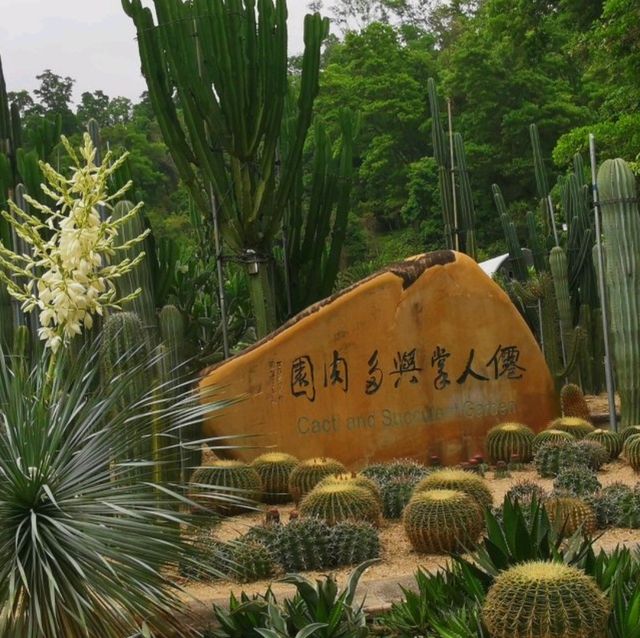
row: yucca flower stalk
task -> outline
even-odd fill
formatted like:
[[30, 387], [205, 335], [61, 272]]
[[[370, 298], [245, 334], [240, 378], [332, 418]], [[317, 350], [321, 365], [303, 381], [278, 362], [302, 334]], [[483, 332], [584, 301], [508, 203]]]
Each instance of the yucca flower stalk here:
[[115, 159], [110, 151], [105, 155], [100, 165], [95, 164], [96, 150], [89, 135], [85, 133], [83, 146], [76, 151], [65, 136], [60, 139], [72, 162], [72, 175], [68, 179], [46, 162], [39, 162], [46, 182], [40, 187], [52, 201], [52, 205], [43, 204], [28, 195], [24, 197], [37, 214], [24, 210], [13, 202], [9, 201], [9, 211], [2, 211], [3, 216], [29, 248], [23, 255], [0, 243], [0, 276], [11, 296], [20, 301], [24, 312], [39, 311], [39, 336], [55, 356], [61, 345], [67, 345], [74, 336], [92, 327], [95, 315], [102, 315], [105, 308], [115, 308], [139, 294], [140, 289], [126, 297], [118, 298], [114, 281], [137, 266], [146, 254], [141, 250], [135, 258], [113, 259], [117, 252], [125, 251], [144, 240], [149, 230], [127, 242], [117, 245], [118, 229], [140, 211], [141, 202], [127, 214], [115, 220], [109, 215], [102, 221], [100, 210], [112, 211], [112, 202], [121, 198], [131, 186], [131, 181], [113, 194], [108, 194], [109, 180], [127, 158], [126, 153]]
[[[175, 578], [179, 564], [193, 563], [200, 571], [209, 569], [190, 554], [194, 550], [180, 537], [192, 520], [185, 510], [197, 506], [188, 499], [185, 486], [140, 481], [139, 466], [159, 463], [151, 459], [131, 459], [128, 452], [140, 438], [150, 436], [147, 425], [150, 413], [167, 425], [161, 440], [166, 447], [179, 445], [181, 428], [188, 428], [206, 412], [224, 407], [225, 403], [200, 404], [190, 383], [181, 388], [180, 396], [156, 386], [141, 398], [133, 411], [116, 410], [133, 378], [158, 363], [148, 360], [113, 379], [108, 396], [101, 392], [98, 376], [99, 338], [73, 359], [60, 357], [48, 402], [42, 399], [42, 390], [49, 382], [45, 357], [27, 374], [14, 374], [4, 353], [0, 353], [0, 635], [15, 638], [119, 638], [135, 635], [163, 635], [168, 628], [189, 636], [184, 627], [184, 607]], [[228, 446], [229, 442], [219, 440], [211, 445]]]

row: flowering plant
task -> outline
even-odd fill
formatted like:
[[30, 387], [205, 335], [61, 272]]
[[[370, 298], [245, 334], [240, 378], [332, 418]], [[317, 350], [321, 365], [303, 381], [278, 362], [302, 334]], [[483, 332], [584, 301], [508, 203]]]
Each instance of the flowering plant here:
[[[13, 297], [22, 302], [22, 310], [26, 312], [39, 311], [39, 336], [54, 353], [84, 328], [91, 329], [94, 314], [102, 315], [105, 308], [116, 308], [139, 294], [140, 289], [125, 297], [118, 298], [114, 280], [131, 271], [145, 257], [142, 251], [134, 258], [113, 259], [117, 252], [126, 250], [142, 241], [149, 230], [127, 242], [116, 245], [118, 229], [140, 210], [142, 203], [132, 208], [129, 213], [117, 219], [111, 218], [112, 202], [122, 197], [131, 185], [131, 181], [110, 196], [107, 191], [108, 181], [126, 159], [127, 153], [115, 159], [109, 151], [99, 166], [95, 164], [96, 150], [89, 135], [85, 132], [83, 145], [78, 154], [63, 135], [62, 142], [72, 162], [72, 176], [67, 178], [47, 163], [41, 161], [40, 166], [47, 183], [40, 187], [53, 202], [53, 208], [25, 195], [25, 200], [41, 214], [36, 215], [22, 209], [13, 202], [9, 201], [9, 212], [2, 210], [2, 215], [11, 225], [16, 233], [29, 247], [28, 253], [20, 254], [0, 243], [0, 277]], [[106, 219], [101, 219], [101, 210], [107, 212]]]

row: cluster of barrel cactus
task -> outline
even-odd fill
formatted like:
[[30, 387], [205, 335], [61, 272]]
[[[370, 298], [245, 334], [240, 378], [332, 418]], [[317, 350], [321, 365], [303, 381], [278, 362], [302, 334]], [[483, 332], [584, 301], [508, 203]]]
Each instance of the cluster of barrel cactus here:
[[516, 565], [499, 574], [487, 594], [482, 611], [482, 617], [492, 638], [565, 638], [582, 636], [605, 638], [610, 605], [607, 598], [594, 580], [576, 567], [556, 562], [535, 561]]
[[403, 516], [404, 528], [413, 548], [417, 551], [431, 554], [445, 553], [470, 547], [475, 543], [484, 525], [484, 519], [481, 507], [468, 493], [452, 489], [426, 489], [416, 492], [406, 507]]

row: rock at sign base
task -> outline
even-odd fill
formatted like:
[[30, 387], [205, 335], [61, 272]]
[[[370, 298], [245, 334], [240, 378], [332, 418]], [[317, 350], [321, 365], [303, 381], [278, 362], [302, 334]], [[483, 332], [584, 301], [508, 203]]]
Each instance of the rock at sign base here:
[[[245, 399], [213, 414], [204, 422], [205, 435], [260, 435], [245, 442], [247, 446], [272, 446], [301, 458], [324, 456], [337, 458], [352, 468], [371, 462], [407, 456], [424, 461], [435, 454], [448, 464], [460, 462], [483, 450], [486, 430], [503, 421], [523, 422], [537, 431], [559, 414], [557, 396], [544, 357], [530, 330], [503, 290], [468, 256], [451, 251], [440, 251], [414, 257], [392, 266], [303, 311], [284, 326], [238, 356], [203, 372], [200, 388], [217, 387], [211, 399], [232, 399], [244, 395]], [[245, 448], [228, 451], [231, 456], [249, 461], [263, 450]]]

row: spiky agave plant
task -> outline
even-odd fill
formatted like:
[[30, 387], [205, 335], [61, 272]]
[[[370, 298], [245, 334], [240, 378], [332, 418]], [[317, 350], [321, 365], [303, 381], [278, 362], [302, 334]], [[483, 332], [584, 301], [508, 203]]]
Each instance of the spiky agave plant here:
[[[139, 466], [153, 466], [160, 461], [147, 458], [131, 458], [134, 440], [150, 436], [149, 418], [170, 423], [169, 445], [175, 445], [175, 431], [202, 417], [204, 409], [188, 391], [168, 401], [154, 388], [138, 400], [134, 410], [114, 410], [141, 369], [136, 365], [113, 379], [107, 395], [101, 391], [98, 376], [98, 342], [73, 359], [59, 356], [52, 376], [46, 356], [26, 375], [13, 375], [6, 356], [0, 355], [0, 635], [18, 638], [81, 638], [90, 637], [115, 638], [132, 635], [154, 635], [157, 629], [179, 628], [178, 618], [184, 611], [173, 575], [179, 561], [189, 560], [191, 546], [180, 538], [180, 523], [189, 524], [191, 515], [180, 511], [179, 503], [190, 505], [179, 486], [152, 482], [139, 477], [159, 475], [153, 471], [140, 473]], [[150, 361], [140, 365], [154, 366], [157, 362]]]

